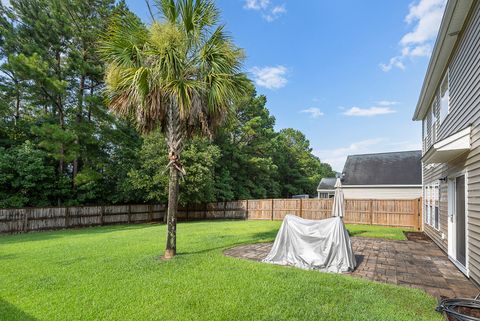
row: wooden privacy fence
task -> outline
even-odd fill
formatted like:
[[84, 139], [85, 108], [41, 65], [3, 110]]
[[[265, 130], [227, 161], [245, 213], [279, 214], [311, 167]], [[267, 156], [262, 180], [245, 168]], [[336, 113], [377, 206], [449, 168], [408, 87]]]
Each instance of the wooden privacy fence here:
[[[88, 206], [74, 207], [29, 208], [9, 209], [0, 209], [0, 233], [14, 233], [100, 225], [154, 222], [163, 221], [166, 211], [165, 205], [152, 205], [143, 204], [137, 205]], [[322, 219], [331, 217], [333, 199], [264, 199], [260, 200], [245, 200], [213, 203], [180, 207], [177, 220], [228, 219], [271, 220], [283, 220], [286, 214], [293, 214], [308, 219]], [[378, 225], [411, 228], [419, 230], [421, 226], [421, 199], [401, 200], [370, 200], [349, 199], [345, 201], [345, 210], [344, 223]]]
[[[4, 209], [0, 209], [0, 234], [5, 233], [19, 233], [24, 232], [48, 230], [117, 224], [143, 223], [150, 222], [162, 222], [166, 214], [166, 205], [157, 205], [141, 204], [139, 205], [84, 206], [74, 207], [59, 207]], [[186, 207], [180, 207], [177, 216], [178, 220], [225, 219], [247, 219], [247, 214], [244, 205], [246, 201], [233, 201], [229, 202], [212, 203], [203, 205], [194, 205]]]
[[[421, 198], [417, 199], [401, 200], [345, 199], [345, 214], [343, 218], [345, 223], [356, 224], [362, 224], [412, 228], [419, 231], [421, 227]], [[286, 214], [294, 214], [303, 218], [316, 220], [331, 217], [331, 213], [333, 204], [333, 199], [271, 199], [267, 200], [248, 200], [248, 219], [261, 220], [282, 220]]]

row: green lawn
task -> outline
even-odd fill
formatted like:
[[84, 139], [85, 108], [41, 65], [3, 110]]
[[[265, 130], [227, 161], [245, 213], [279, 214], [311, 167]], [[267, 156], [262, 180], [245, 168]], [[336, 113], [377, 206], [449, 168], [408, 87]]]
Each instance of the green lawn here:
[[[272, 241], [281, 222], [267, 221], [219, 221], [183, 223], [178, 225], [178, 255], [174, 260], [166, 262], [158, 259], [165, 242], [165, 225], [137, 225], [101, 227], [0, 237], [0, 320], [388, 320], [442, 320], [434, 310], [436, 299], [418, 290], [371, 282], [344, 275], [327, 274], [226, 257], [222, 255], [223, 249], [244, 243]], [[383, 229], [354, 225], [351, 232], [356, 235], [377, 236]], [[401, 238], [401, 230], [387, 230], [392, 238]]]
[[352, 224], [347, 224], [347, 227], [351, 236], [356, 236], [376, 238], [383, 238], [395, 240], [404, 240], [406, 239], [403, 231], [408, 231], [409, 229], [396, 228], [379, 226], [364, 225]]

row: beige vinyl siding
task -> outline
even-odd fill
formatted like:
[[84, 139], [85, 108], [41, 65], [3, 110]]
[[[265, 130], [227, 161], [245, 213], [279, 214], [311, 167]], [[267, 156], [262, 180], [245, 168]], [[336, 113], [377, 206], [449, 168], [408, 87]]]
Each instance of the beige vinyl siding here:
[[425, 127], [426, 127], [426, 134], [423, 138], [423, 144], [424, 148], [423, 152], [426, 153], [432, 144], [431, 141], [431, 124], [432, 120], [431, 115], [431, 111], [429, 110], [423, 122]]
[[[480, 284], [480, 53], [480, 0], [474, 6], [460, 36], [454, 52], [450, 59], [448, 70], [449, 74], [449, 101], [450, 111], [443, 122], [437, 128], [437, 141], [445, 138], [471, 125], [471, 150], [464, 158], [457, 160], [455, 164], [447, 164], [431, 167], [423, 166], [423, 183], [427, 184], [435, 179], [439, 179], [459, 169], [465, 169], [467, 173], [467, 209], [468, 267], [470, 271], [470, 277]], [[442, 184], [440, 199], [440, 232], [425, 225], [425, 231], [442, 249], [447, 250], [447, 238], [441, 239], [441, 233], [447, 234], [448, 205], [446, 184]], [[425, 145], [431, 146], [432, 142], [430, 137], [425, 137]], [[429, 121], [426, 116], [427, 126]]]
[[411, 199], [420, 198], [422, 194], [422, 189], [419, 185], [419, 187], [352, 187], [343, 185], [343, 190], [345, 199]]

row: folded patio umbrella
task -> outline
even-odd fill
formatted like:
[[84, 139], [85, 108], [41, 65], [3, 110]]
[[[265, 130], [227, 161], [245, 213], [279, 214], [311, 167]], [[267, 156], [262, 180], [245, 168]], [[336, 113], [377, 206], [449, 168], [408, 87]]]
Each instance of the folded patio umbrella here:
[[348, 232], [345, 227], [340, 217], [335, 217], [322, 220], [308, 220], [292, 215], [286, 215], [270, 252], [263, 261], [268, 263], [293, 266], [305, 269], [313, 269], [326, 272], [333, 272], [337, 273], [344, 272], [353, 271], [356, 266], [356, 262]]
[[343, 217], [344, 215], [344, 196], [342, 188], [342, 186], [340, 178], [337, 178], [335, 186], [334, 185], [335, 190], [334, 199], [333, 201], [332, 214], [333, 217]]

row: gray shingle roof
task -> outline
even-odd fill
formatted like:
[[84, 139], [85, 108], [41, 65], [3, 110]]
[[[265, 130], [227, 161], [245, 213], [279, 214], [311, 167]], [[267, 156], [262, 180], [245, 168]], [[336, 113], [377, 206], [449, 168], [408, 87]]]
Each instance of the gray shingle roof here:
[[336, 178], [334, 177], [332, 178], [322, 178], [317, 188], [317, 190], [333, 190], [336, 182]]
[[354, 155], [348, 156], [343, 170], [342, 185], [422, 185], [421, 168], [421, 150], [415, 151], [395, 152], [374, 154]]

